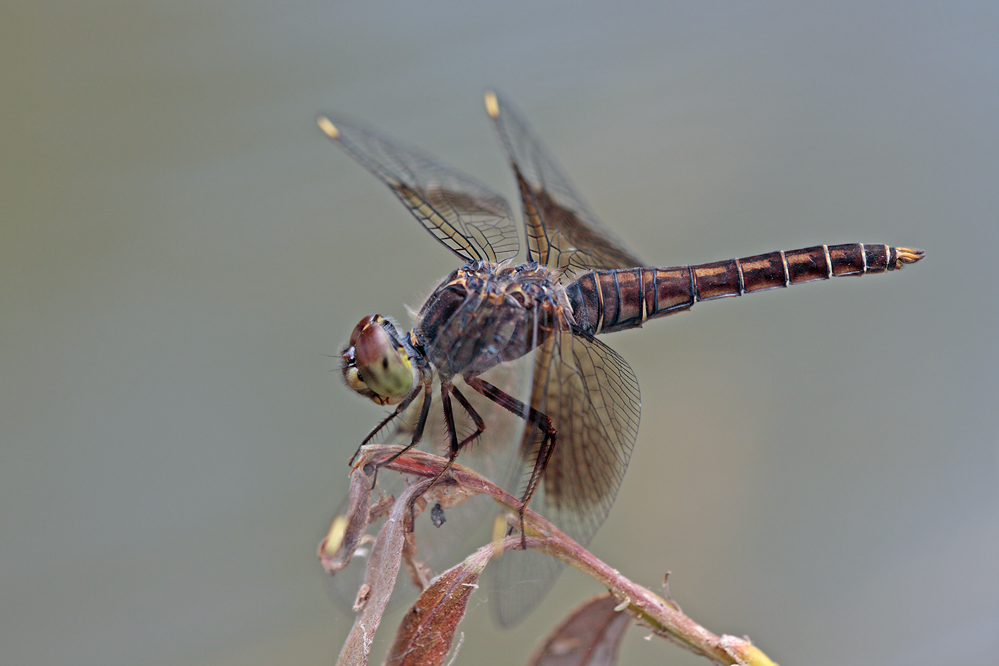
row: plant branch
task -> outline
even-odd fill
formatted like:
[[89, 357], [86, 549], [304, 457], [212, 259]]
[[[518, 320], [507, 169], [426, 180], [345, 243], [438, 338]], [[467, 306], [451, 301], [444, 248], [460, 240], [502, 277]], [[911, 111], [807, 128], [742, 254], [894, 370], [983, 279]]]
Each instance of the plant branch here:
[[[545, 553], [575, 567], [609, 589], [621, 602], [619, 609], [628, 612], [658, 635], [718, 664], [744, 664], [752, 666], [775, 666], [774, 662], [746, 639], [712, 633], [684, 614], [676, 604], [631, 581], [596, 557], [540, 515], [526, 507], [523, 512], [524, 537], [518, 534], [499, 539], [482, 547], [473, 557], [484, 558], [500, 556], [503, 551], [519, 549], [523, 546]], [[446, 509], [477, 493], [488, 495], [504, 508], [507, 527], [520, 530], [520, 501], [471, 469], [455, 464], [437, 483], [422, 495], [427, 502], [440, 502]], [[424, 452], [412, 450], [399, 455], [399, 446], [370, 445], [362, 448], [352, 473], [352, 488], [360, 488], [357, 476], [369, 483], [375, 469], [384, 468], [404, 474], [427, 478], [433, 477], [447, 464], [447, 460]], [[320, 559], [343, 561], [351, 555], [339, 552], [342, 543], [350, 550], [357, 536], [338, 534], [333, 538], [333, 530], [320, 547]], [[342, 533], [344, 523], [359, 523], [355, 515], [334, 519]], [[500, 528], [499, 534], [510, 531]], [[365, 507], [365, 526], [368, 512]]]

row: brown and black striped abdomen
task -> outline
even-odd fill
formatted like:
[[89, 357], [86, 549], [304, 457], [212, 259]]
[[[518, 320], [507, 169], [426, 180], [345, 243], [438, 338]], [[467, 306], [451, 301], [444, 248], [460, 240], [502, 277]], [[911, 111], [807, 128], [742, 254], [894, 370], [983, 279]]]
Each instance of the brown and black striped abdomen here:
[[922, 258], [923, 251], [880, 245], [846, 244], [775, 252], [743, 258], [697, 265], [662, 268], [653, 267], [596, 271], [585, 274], [566, 288], [577, 326], [592, 334], [639, 327], [645, 320], [687, 310], [697, 302], [847, 275], [860, 275], [895, 270]]

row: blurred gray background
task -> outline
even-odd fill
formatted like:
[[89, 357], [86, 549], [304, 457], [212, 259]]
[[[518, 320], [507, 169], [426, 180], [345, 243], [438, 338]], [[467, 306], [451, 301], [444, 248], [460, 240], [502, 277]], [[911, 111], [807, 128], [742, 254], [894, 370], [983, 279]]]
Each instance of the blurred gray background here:
[[[332, 664], [351, 621], [328, 598], [314, 549], [346, 487], [346, 459], [383, 410], [347, 392], [332, 360], [359, 317], [374, 311], [402, 318], [455, 263], [377, 182], [321, 135], [313, 120], [321, 109], [349, 113], [444, 158], [514, 198], [513, 182], [482, 108], [481, 93], [494, 85], [520, 107], [600, 216], [651, 265], [694, 263], [823, 243], [880, 242], [926, 248], [928, 259], [899, 273], [819, 284], [701, 305], [692, 312], [604, 339], [633, 364], [642, 385], [644, 414], [639, 441], [618, 502], [591, 549], [637, 582], [656, 588], [670, 569], [672, 594], [688, 614], [715, 632], [749, 636], [781, 664], [995, 665], [999, 642], [999, 312], [994, 263], [999, 237], [999, 7], [995, 3], [781, 4], [357, 2], [77, 3], [43, 1], [0, 8], [0, 529], [0, 663], [21, 665]], [[536, 641], [571, 605], [601, 589], [571, 570], [538, 612], [514, 632], [493, 628], [484, 591], [474, 598], [458, 663], [523, 663]], [[706, 663], [635, 628], [623, 645], [622, 663]]]

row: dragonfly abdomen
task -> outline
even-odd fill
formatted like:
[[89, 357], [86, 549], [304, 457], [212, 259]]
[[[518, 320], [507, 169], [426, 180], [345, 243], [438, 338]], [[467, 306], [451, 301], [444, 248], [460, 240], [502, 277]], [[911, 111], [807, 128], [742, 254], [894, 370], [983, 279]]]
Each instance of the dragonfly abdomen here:
[[779, 251], [737, 259], [696, 265], [661, 268], [652, 267], [595, 271], [585, 274], [566, 288], [577, 326], [587, 332], [594, 334], [638, 327], [646, 320], [687, 310], [699, 301], [721, 298], [846, 275], [860, 275], [895, 270], [922, 258], [922, 251], [881, 245], [846, 244], [828, 246], [824, 245], [789, 251]]

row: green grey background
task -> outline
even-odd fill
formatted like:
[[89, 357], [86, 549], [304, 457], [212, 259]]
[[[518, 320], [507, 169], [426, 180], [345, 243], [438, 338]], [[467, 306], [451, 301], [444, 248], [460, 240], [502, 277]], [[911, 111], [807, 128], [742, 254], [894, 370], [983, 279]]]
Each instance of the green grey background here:
[[[39, 2], [0, 8], [0, 519], [0, 663], [21, 665], [332, 664], [350, 622], [328, 598], [314, 549], [346, 487], [346, 458], [383, 411], [342, 387], [333, 358], [359, 317], [375, 311], [401, 318], [456, 261], [415, 224], [381, 185], [326, 140], [313, 124], [319, 110], [346, 112], [428, 150], [515, 198], [512, 180], [482, 108], [481, 93], [494, 85], [520, 107], [603, 220], [652, 265], [694, 263], [822, 243], [883, 242], [927, 249], [927, 260], [895, 274], [819, 284], [697, 306], [693, 312], [604, 338], [634, 366], [643, 389], [643, 421], [630, 472], [592, 551], [638, 582], [656, 588], [669, 569], [673, 596], [692, 617], [717, 633], [746, 634], [781, 664], [994, 664], [999, 645], [999, 312], [994, 263], [999, 240], [999, 10], [995, 3], [795, 3]], [[474, 598], [458, 663], [523, 663], [537, 639], [573, 604], [601, 589], [570, 570], [540, 610], [514, 632], [492, 627], [484, 591]], [[625, 640], [621, 663], [705, 663], [634, 628]]]

